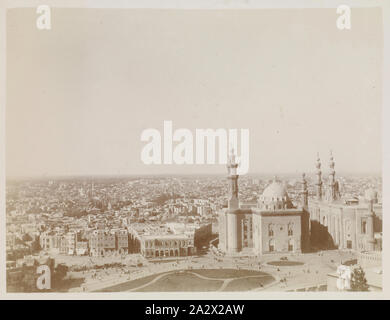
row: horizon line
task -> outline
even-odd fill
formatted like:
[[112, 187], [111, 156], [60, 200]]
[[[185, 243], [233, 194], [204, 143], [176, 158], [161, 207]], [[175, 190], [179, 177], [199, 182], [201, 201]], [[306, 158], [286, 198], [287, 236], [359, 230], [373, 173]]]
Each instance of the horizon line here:
[[[107, 178], [122, 177], [132, 177], [143, 176], [147, 177], [160, 176], [221, 176], [227, 176], [227, 173], [137, 173], [125, 173], [117, 174], [113, 173], [108, 174], [104, 173], [93, 173], [89, 174], [52, 174], [48, 175], [44, 174], [38, 175], [6, 175], [5, 180], [24, 179], [51, 179], [72, 178], [95, 177]], [[262, 173], [258, 172], [248, 173], [244, 175], [240, 175], [240, 177], [261, 175], [264, 176], [277, 176], [296, 175], [300, 176], [303, 172], [308, 176], [317, 174], [313, 171], [307, 172], [306, 170], [301, 172], [286, 172], [272, 173], [274, 172]], [[380, 175], [382, 178], [382, 171], [359, 171], [355, 172], [349, 171], [341, 171], [336, 173], [337, 176], [350, 175]]]

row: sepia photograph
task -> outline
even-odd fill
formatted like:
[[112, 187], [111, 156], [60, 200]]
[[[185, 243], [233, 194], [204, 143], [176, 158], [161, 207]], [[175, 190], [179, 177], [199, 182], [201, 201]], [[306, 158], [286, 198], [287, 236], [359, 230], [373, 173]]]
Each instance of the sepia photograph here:
[[[157, 1], [152, 6], [111, 4], [102, 0], [84, 7], [81, 0], [69, 5], [64, 1], [41, 3], [34, 1], [20, 1], [3, 8], [4, 90], [2, 112], [2, 179], [3, 187], [1, 212], [3, 294], [44, 294], [49, 297], [73, 295], [85, 299], [108, 293], [136, 297], [143, 293], [167, 298], [171, 294], [180, 299], [229, 295], [230, 299], [284, 296], [293, 298], [303, 292], [308, 297], [366, 294], [383, 298], [389, 290], [384, 277], [382, 249], [385, 230], [383, 207], [389, 196], [383, 187], [385, 159], [384, 109], [385, 71], [385, 9], [388, 16], [389, 6], [383, 1], [332, 1], [322, 6], [315, 1], [297, 1], [297, 5], [256, 1], [217, 2], [214, 7], [172, 3], [167, 7]], [[230, 306], [232, 314], [241, 314], [240, 306]]]

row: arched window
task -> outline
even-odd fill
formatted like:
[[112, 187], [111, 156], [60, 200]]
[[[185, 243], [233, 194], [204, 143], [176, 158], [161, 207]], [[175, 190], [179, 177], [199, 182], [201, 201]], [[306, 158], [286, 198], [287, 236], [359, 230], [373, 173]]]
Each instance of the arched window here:
[[288, 251], [294, 251], [294, 243], [293, 239], [289, 239], [288, 246]]
[[289, 223], [288, 226], [288, 235], [291, 236], [293, 235], [293, 227], [292, 223]]
[[275, 240], [273, 239], [272, 238], [269, 242], [269, 252], [274, 252], [275, 250]]
[[366, 234], [367, 232], [367, 222], [366, 221], [362, 221], [362, 234]]
[[270, 237], [274, 235], [273, 227], [272, 224], [269, 224], [268, 227], [268, 234]]

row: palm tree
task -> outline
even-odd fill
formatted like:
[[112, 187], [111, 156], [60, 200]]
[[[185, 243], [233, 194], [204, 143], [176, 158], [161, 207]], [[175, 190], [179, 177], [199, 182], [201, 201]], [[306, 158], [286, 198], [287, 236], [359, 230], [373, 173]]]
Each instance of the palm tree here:
[[363, 269], [359, 266], [359, 267], [354, 269], [351, 276], [351, 291], [368, 291], [368, 289], [369, 287], [367, 283], [367, 279], [365, 277], [365, 273]]

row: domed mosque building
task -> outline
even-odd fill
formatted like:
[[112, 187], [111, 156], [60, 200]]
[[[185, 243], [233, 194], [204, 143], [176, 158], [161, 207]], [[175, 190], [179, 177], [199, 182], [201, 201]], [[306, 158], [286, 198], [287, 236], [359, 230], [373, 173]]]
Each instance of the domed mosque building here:
[[238, 189], [236, 169], [238, 165], [235, 161], [234, 153], [231, 153], [228, 163], [229, 181], [228, 207], [223, 209], [219, 214], [219, 249], [224, 252], [232, 255], [241, 253], [259, 255], [268, 253], [283, 252], [303, 252], [309, 248], [309, 213], [305, 208], [308, 194], [306, 182], [303, 183], [301, 207], [294, 207], [289, 197], [286, 186], [283, 182], [279, 181], [274, 177], [273, 181], [266, 187], [254, 206], [240, 205], [238, 198]]
[[238, 197], [238, 179], [237, 170], [238, 164], [232, 151], [228, 163], [228, 177], [229, 183], [228, 206], [219, 213], [219, 249], [227, 254], [233, 255], [240, 254], [248, 254], [259, 255], [271, 253], [293, 253], [309, 251], [314, 248], [329, 249], [351, 249], [359, 251], [371, 251], [376, 249], [374, 235], [376, 227], [375, 221], [381, 221], [382, 207], [378, 202], [378, 196], [376, 191], [372, 189], [366, 190], [364, 199], [360, 201], [342, 199], [340, 195], [339, 184], [335, 179], [334, 161], [332, 153], [329, 162], [330, 170], [326, 191], [322, 189], [321, 168], [320, 158], [317, 159], [316, 168], [315, 195], [310, 200], [305, 174], [302, 175], [300, 204], [294, 206], [288, 195], [286, 185], [275, 177], [271, 183], [266, 187], [255, 205], [240, 204]]
[[259, 208], [267, 210], [290, 209], [294, 208], [293, 207], [292, 203], [288, 195], [285, 184], [279, 181], [275, 176], [272, 183], [266, 187], [262, 194], [259, 198], [258, 205]]

